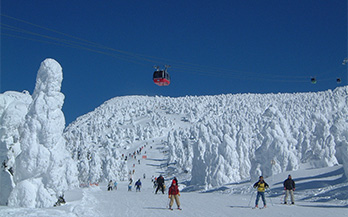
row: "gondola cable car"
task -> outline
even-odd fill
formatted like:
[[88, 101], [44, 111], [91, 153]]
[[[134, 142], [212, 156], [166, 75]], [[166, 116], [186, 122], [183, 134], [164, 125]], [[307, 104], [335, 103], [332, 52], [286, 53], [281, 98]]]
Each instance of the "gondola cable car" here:
[[158, 66], [154, 66], [154, 67], [156, 70], [153, 74], [153, 80], [156, 85], [161, 86], [168, 86], [170, 83], [170, 76], [167, 70], [170, 66], [169, 65], [165, 65], [165, 69], [164, 70], [160, 70]]

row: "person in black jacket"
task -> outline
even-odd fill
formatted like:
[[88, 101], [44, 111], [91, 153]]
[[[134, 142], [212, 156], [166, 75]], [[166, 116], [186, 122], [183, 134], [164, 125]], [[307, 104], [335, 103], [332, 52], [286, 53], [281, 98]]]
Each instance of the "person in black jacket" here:
[[160, 175], [157, 179], [157, 188], [155, 192], [156, 195], [158, 191], [160, 188], [161, 190], [164, 195], [164, 179], [162, 175]]
[[291, 203], [294, 204], [294, 196], [293, 192], [295, 191], [295, 183], [292, 178], [291, 175], [288, 175], [288, 179], [285, 180], [283, 184], [284, 185], [284, 189], [286, 192], [284, 200], [284, 204], [287, 204], [287, 200], [290, 192], [291, 199]]

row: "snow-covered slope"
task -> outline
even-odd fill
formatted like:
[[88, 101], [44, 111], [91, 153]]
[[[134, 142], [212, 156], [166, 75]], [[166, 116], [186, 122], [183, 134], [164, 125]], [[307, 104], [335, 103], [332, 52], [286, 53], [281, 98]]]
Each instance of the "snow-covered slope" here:
[[78, 162], [80, 182], [97, 182], [109, 179], [125, 177], [127, 169], [123, 163], [122, 154], [128, 154], [127, 150], [130, 144], [148, 142], [155, 138], [161, 138], [169, 147], [169, 164], [175, 164], [175, 173], [185, 173], [190, 175], [191, 179], [190, 184], [192, 189], [208, 189], [228, 183], [249, 179], [253, 179], [262, 174], [266, 177], [286, 171], [298, 170], [304, 164], [313, 168], [318, 168], [343, 164], [347, 175], [348, 171], [347, 151], [348, 147], [348, 87], [341, 87], [334, 90], [315, 93], [274, 94], [245, 94], [209, 96], [190, 96], [177, 98], [138, 96], [119, 97], [113, 98], [91, 112], [79, 118], [67, 127], [64, 134], [74, 158]]
[[113, 98], [91, 112], [81, 117], [64, 129], [65, 121], [61, 110], [65, 97], [60, 91], [63, 76], [61, 66], [53, 59], [46, 59], [39, 69], [35, 90], [32, 96], [27, 92], [21, 93], [11, 91], [0, 95], [0, 155], [3, 169], [0, 174], [0, 203], [13, 206], [40, 207], [52, 206], [59, 196], [76, 184], [85, 185], [111, 180], [126, 180], [130, 170], [129, 161], [136, 157], [136, 152], [139, 147], [161, 143], [159, 148], [167, 159], [160, 160], [164, 166], [166, 175], [180, 177], [188, 187], [184, 191], [199, 190], [212, 190], [222, 188], [229, 184], [249, 180], [253, 181], [261, 174], [266, 178], [288, 171], [296, 171], [302, 168], [323, 168], [342, 164], [346, 175], [348, 174], [348, 86], [316, 93], [272, 94], [232, 94], [212, 96], [191, 96], [175, 98], [166, 97], [130, 96]]
[[[256, 190], [252, 188], [253, 182], [230, 183], [222, 187], [203, 192], [189, 192], [182, 189], [180, 199], [182, 210], [168, 210], [169, 202], [167, 192], [155, 194], [151, 177], [163, 174], [166, 180], [166, 185], [169, 186], [172, 178], [169, 174], [173, 165], [166, 165], [168, 146], [164, 145], [161, 139], [153, 139], [152, 146], [148, 145], [142, 149], [142, 153], [147, 155], [148, 159], [141, 159], [141, 164], [138, 164], [137, 159], [131, 158], [127, 161], [128, 166], [136, 170], [132, 177], [136, 180], [141, 177], [142, 187], [140, 192], [128, 191], [128, 181], [118, 181], [117, 190], [107, 191], [106, 183], [102, 183], [98, 186], [76, 189], [66, 192], [65, 197], [67, 203], [63, 206], [44, 208], [16, 208], [0, 206], [0, 217], [11, 216], [22, 217], [33, 216], [60, 216], [65, 217], [70, 216], [93, 217], [98, 216], [102, 217], [129, 216], [146, 217], [151, 216], [198, 216], [207, 217], [216, 216], [220, 217], [231, 216], [231, 212], [235, 216], [251, 217], [258, 216], [276, 217], [283, 216], [293, 217], [302, 216], [310, 217], [347, 216], [348, 183], [344, 179], [342, 166], [338, 166], [315, 169], [300, 169], [291, 173], [296, 183], [295, 200], [295, 205], [283, 205], [284, 193], [282, 183], [289, 173], [281, 173], [266, 179], [271, 188], [266, 191], [267, 209], [251, 209], [255, 203]], [[185, 180], [178, 176], [180, 190], [185, 186]], [[134, 144], [129, 150], [137, 149], [139, 144]], [[262, 201], [258, 204], [262, 207]], [[147, 174], [145, 179], [142, 175]]]

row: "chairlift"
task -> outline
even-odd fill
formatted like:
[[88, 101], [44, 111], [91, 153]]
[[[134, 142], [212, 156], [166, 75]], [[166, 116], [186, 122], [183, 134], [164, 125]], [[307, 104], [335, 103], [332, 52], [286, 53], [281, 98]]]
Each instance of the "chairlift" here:
[[158, 66], [155, 66], [156, 71], [153, 74], [153, 80], [156, 85], [161, 86], [168, 86], [170, 83], [170, 76], [167, 70], [170, 66], [169, 65], [165, 65], [165, 69], [164, 70], [160, 70]]

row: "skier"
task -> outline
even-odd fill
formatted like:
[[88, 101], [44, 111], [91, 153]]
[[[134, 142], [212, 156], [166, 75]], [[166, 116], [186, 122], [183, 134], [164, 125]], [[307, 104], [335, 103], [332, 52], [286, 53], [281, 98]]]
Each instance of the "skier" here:
[[180, 194], [177, 184], [177, 183], [174, 178], [171, 185], [169, 188], [168, 194], [168, 198], [170, 198], [169, 209], [173, 211], [172, 206], [174, 202], [174, 199], [176, 203], [179, 210], [181, 210], [180, 206], [180, 202], [179, 198]]
[[64, 195], [60, 196], [59, 196], [58, 200], [54, 205], [54, 207], [59, 206], [66, 203], [65, 198], [64, 200]]
[[157, 177], [156, 177], [152, 180], [153, 184], [153, 188], [156, 189], [157, 187]]
[[269, 187], [269, 185], [264, 181], [263, 176], [260, 176], [258, 181], [252, 186], [255, 188], [257, 188], [257, 195], [255, 203], [255, 208], [259, 207], [258, 206], [258, 202], [260, 197], [261, 196], [264, 206], [264, 208], [266, 208], [266, 204], [265, 195], [264, 196], [265, 189]]
[[132, 187], [132, 182], [129, 182], [128, 187], [128, 191], [131, 191]]
[[284, 189], [286, 193], [285, 192], [284, 204], [287, 204], [287, 199], [289, 195], [290, 192], [291, 200], [291, 204], [294, 204], [294, 196], [293, 192], [295, 191], [295, 183], [292, 179], [291, 175], [288, 175], [288, 179], [285, 180], [283, 184], [284, 185]]
[[118, 184], [116, 180], [114, 183], [114, 189], [117, 190], [117, 184]]
[[113, 183], [111, 179], [108, 184], [108, 186], [107, 190], [110, 191], [112, 190]]
[[142, 186], [140, 179], [138, 179], [138, 180], [135, 184], [136, 188], [136, 192], [140, 191], [138, 192], [140, 192], [141, 184]]
[[156, 195], [158, 191], [161, 187], [162, 194], [163, 193], [164, 195], [164, 179], [162, 175], [160, 175], [157, 179], [156, 183], [157, 181], [157, 188], [155, 192]]

